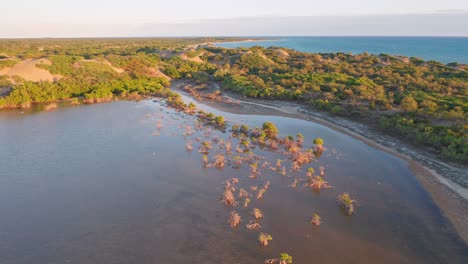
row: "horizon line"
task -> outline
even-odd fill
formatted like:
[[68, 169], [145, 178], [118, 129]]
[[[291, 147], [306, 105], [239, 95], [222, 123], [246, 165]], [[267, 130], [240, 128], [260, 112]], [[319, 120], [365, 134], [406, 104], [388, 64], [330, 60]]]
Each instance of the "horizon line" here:
[[[15, 37], [11, 38], [5, 37], [0, 37], [0, 40], [29, 40], [27, 39], [35, 40], [44, 39], [42, 40], [50, 39], [54, 39], [58, 40], [63, 39], [126, 39], [173, 39], [182, 38], [193, 39], [216, 38], [244, 38], [242, 39], [251, 38], [268, 38], [272, 40], [280, 40], [275, 38], [289, 38], [312, 37], [325, 37], [330, 38], [335, 37], [339, 38], [354, 37], [370, 37], [393, 38], [399, 38], [397, 37], [406, 38], [468, 38], [468, 35], [446, 35], [448, 36], [440, 35], [268, 35], [260, 36], [262, 35], [228, 36], [191, 36], [187, 35], [185, 36], [123, 36], [101, 37]], [[261, 41], [261, 39], [251, 39], [254, 41]]]

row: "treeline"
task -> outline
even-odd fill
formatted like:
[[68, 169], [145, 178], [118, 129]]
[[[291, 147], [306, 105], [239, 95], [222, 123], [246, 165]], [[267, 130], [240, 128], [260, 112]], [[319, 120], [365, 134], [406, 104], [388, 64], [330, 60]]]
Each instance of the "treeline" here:
[[192, 39], [101, 39], [67, 40], [0, 40], [0, 54], [4, 54], [1, 61], [7, 67], [20, 59], [31, 58], [45, 58], [52, 63], [38, 66], [62, 77], [54, 83], [43, 82], [37, 83], [28, 82], [16, 77], [11, 79], [0, 76], [0, 87], [13, 87], [8, 96], [0, 98], [0, 108], [26, 107], [34, 103], [45, 103], [73, 98], [87, 102], [96, 102], [110, 100], [116, 96], [163, 94], [171, 97], [170, 101], [183, 108], [180, 98], [169, 92], [167, 78], [188, 78], [200, 83], [219, 81], [223, 88], [249, 97], [298, 101], [317, 109], [378, 123], [385, 130], [433, 148], [442, 156], [468, 162], [467, 137], [465, 133], [468, 108], [468, 66], [455, 63], [445, 65], [438, 62], [386, 55], [331, 53], [312, 54], [281, 48], [263, 48], [259, 47], [232, 49], [202, 46], [196, 48], [197, 44], [210, 41], [222, 41], [226, 39], [196, 38]]
[[380, 127], [385, 130], [396, 134], [403, 137], [411, 142], [415, 142], [424, 145], [429, 146], [437, 150], [442, 157], [462, 161], [466, 161], [468, 156], [468, 139], [464, 133], [466, 128], [459, 126], [453, 126], [449, 127], [445, 126], [436, 126], [430, 124], [429, 120], [416, 118], [407, 117], [400, 115], [392, 115], [390, 116], [385, 116], [380, 118]]
[[74, 99], [81, 100], [86, 103], [99, 102], [111, 100], [115, 96], [125, 97], [132, 95], [151, 95], [164, 96], [170, 94], [169, 81], [163, 78], [148, 78], [132, 79], [127, 77], [109, 80], [103, 80], [95, 82], [91, 82], [75, 79], [67, 79], [52, 83], [50, 82], [25, 82], [19, 85], [14, 86], [12, 90], [8, 96], [0, 98], [0, 108], [7, 108], [28, 107], [32, 104], [37, 103], [48, 103], [68, 99]]

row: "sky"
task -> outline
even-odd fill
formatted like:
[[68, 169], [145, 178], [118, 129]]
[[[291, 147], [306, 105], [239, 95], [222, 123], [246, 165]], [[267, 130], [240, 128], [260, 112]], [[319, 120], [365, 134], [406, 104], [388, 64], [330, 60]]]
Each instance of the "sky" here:
[[[190, 27], [190, 35], [205, 35], [224, 31], [213, 28], [221, 21], [242, 22], [245, 18], [264, 20], [260, 24], [277, 18], [285, 23], [283, 29], [274, 31], [275, 34], [286, 35], [291, 31], [291, 26], [283, 18], [297, 19], [297, 17], [318, 17], [324, 19], [303, 21], [314, 25], [324, 25], [325, 21], [335, 27], [344, 27], [351, 22], [370, 16], [378, 20], [384, 17], [395, 17], [387, 21], [390, 25], [398, 17], [411, 15], [416, 18], [416, 22], [408, 21], [407, 26], [413, 27], [415, 32], [427, 22], [428, 25], [434, 22], [434, 16], [454, 17], [468, 14], [468, 0], [395, 0], [389, 1], [367, 0], [325, 0], [194, 0], [79, 0], [12, 0], [1, 3], [2, 14], [0, 18], [0, 37], [28, 37], [133, 36], [137, 34], [148, 36], [155, 34], [166, 35], [185, 35]], [[236, 29], [233, 25], [229, 32], [241, 35], [263, 35], [261, 29], [269, 26], [266, 24], [254, 30], [240, 26]], [[296, 31], [308, 35], [324, 35], [325, 30]], [[164, 26], [170, 25], [172, 31], [156, 30], [149, 30], [151, 26]], [[347, 34], [348, 30], [334, 30], [331, 35]], [[379, 35], [393, 35], [399, 31], [381, 31]], [[468, 35], [465, 28], [450, 34]], [[370, 35], [376, 32], [363, 29], [359, 35]], [[433, 35], [444, 35], [443, 30], [439, 31], [434, 30]], [[366, 20], [365, 23], [374, 24], [373, 20]], [[401, 34], [410, 33], [403, 30]], [[460, 23], [455, 18], [454, 23]], [[191, 28], [194, 24], [200, 26]], [[265, 30], [272, 33], [271, 29]]]

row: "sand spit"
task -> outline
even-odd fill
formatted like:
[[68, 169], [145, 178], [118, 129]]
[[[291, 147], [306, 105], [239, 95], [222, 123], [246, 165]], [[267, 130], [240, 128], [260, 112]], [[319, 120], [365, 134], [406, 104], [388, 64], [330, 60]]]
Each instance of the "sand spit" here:
[[47, 81], [51, 82], [59, 79], [63, 76], [57, 75], [53, 75], [47, 70], [36, 67], [39, 64], [43, 64], [50, 65], [51, 63], [50, 61], [44, 58], [39, 59], [30, 59], [19, 62], [11, 67], [5, 68], [0, 70], [0, 75], [6, 75], [10, 77], [18, 76], [28, 81], [38, 82], [43, 81]]

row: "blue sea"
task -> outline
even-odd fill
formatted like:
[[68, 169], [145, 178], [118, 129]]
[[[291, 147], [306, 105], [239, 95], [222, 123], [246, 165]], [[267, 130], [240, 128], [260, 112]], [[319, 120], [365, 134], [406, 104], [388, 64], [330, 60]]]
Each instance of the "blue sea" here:
[[248, 42], [236, 42], [217, 44], [215, 45], [228, 48], [239, 47], [243, 47], [262, 46], [266, 47], [275, 46], [285, 47], [301, 51], [315, 53], [328, 53], [343, 52], [357, 54], [365, 52], [373, 54], [382, 54], [401, 55], [411, 57], [417, 57], [426, 60], [433, 60], [445, 63], [455, 62], [468, 64], [468, 37], [274, 37], [262, 41]]

